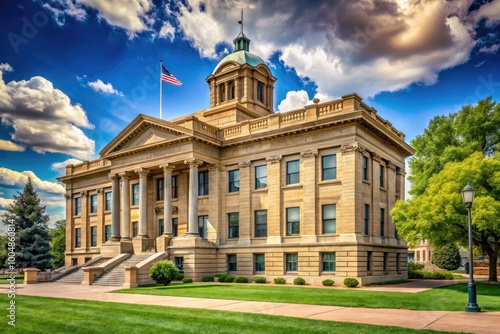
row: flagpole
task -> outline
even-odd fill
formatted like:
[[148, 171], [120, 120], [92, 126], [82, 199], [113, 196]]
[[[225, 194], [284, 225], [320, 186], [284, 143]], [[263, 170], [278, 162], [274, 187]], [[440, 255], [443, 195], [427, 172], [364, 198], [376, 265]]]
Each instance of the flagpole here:
[[162, 73], [162, 61], [160, 58], [159, 80], [160, 78], [160, 119], [162, 119], [162, 77], [161, 79]]

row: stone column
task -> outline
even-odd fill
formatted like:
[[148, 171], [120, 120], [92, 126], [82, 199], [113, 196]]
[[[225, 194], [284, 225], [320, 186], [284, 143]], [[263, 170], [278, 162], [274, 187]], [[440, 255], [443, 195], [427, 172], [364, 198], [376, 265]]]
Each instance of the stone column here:
[[238, 244], [250, 244], [250, 240], [252, 231], [251, 214], [251, 182], [250, 171], [251, 161], [245, 161], [238, 164], [240, 172], [239, 207], [239, 235]]
[[[228, 230], [222, 228], [222, 224], [225, 224], [226, 220], [221, 219], [220, 210], [221, 196], [219, 191], [220, 187], [220, 182], [221, 172], [225, 170], [221, 165], [217, 164], [208, 164], [209, 176], [209, 193], [210, 195], [208, 199], [209, 215], [209, 221], [214, 225], [215, 223], [215, 230], [217, 234], [212, 239], [218, 239], [223, 238], [222, 231]], [[211, 240], [213, 235], [210, 235]]]
[[149, 238], [147, 231], [147, 178], [149, 170], [141, 168], [134, 171], [139, 175], [139, 232], [138, 236], [144, 238]]
[[81, 225], [80, 223], [81, 231], [81, 249], [88, 250], [89, 244], [89, 216], [88, 218], [89, 212], [88, 207], [90, 206], [88, 205], [89, 199], [89, 191], [85, 190], [80, 193], [81, 199], [81, 215], [80, 213], [81, 221]]
[[158, 166], [163, 169], [164, 175], [164, 232], [163, 234], [167, 236], [172, 236], [172, 176], [172, 171], [174, 170], [175, 166], [171, 164], [165, 164], [165, 165]]
[[[268, 198], [273, 200], [274, 203], [281, 203], [281, 177], [280, 162], [282, 155], [267, 157], [266, 159], [267, 163], [268, 187]], [[281, 243], [281, 237], [283, 229], [281, 222], [281, 217], [282, 207], [279, 205], [269, 205], [268, 210], [268, 235], [267, 244], [277, 244]]]
[[112, 195], [111, 212], [112, 228], [111, 226], [112, 234], [109, 240], [112, 241], [120, 241], [120, 230], [119, 232], [120, 226], [120, 198], [119, 194], [120, 182], [120, 178], [118, 174], [110, 174], [110, 178], [112, 179]]
[[386, 164], [387, 168], [387, 207], [386, 205], [387, 219], [386, 236], [389, 238], [395, 238], [395, 231], [393, 222], [390, 214], [390, 210], [395, 206], [396, 198], [396, 164], [389, 162]]
[[184, 161], [184, 163], [190, 165], [189, 178], [189, 199], [188, 203], [189, 207], [188, 216], [188, 231], [187, 236], [195, 237], [199, 236], [198, 227], [198, 167], [204, 162], [200, 160], [195, 158], [191, 158]]
[[370, 234], [372, 237], [372, 242], [381, 243], [380, 230], [380, 165], [381, 159], [379, 155], [375, 153], [371, 153], [372, 163], [372, 193], [371, 214], [370, 221], [371, 219]]
[[316, 228], [316, 224], [318, 215], [316, 208], [316, 183], [317, 185], [316, 176], [316, 157], [318, 154], [318, 149], [312, 149], [301, 152], [302, 164], [303, 204], [301, 212], [302, 220], [301, 233], [303, 241], [316, 242], [317, 240], [316, 235], [322, 233], [321, 228]]
[[122, 234], [121, 241], [131, 241], [130, 232], [130, 181], [129, 176], [125, 173], [121, 173], [122, 189], [122, 196], [121, 200], [122, 210]]

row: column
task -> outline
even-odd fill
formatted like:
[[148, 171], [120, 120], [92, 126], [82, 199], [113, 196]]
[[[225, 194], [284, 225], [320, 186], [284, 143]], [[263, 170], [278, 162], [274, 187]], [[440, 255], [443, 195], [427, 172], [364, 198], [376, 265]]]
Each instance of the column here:
[[387, 204], [386, 208], [387, 214], [387, 221], [386, 236], [389, 238], [395, 238], [395, 231], [393, 222], [390, 214], [390, 210], [395, 206], [396, 198], [396, 165], [388, 161], [386, 165], [387, 171]]
[[190, 169], [189, 176], [189, 182], [188, 221], [188, 231], [187, 236], [195, 237], [199, 236], [198, 227], [198, 167], [204, 162], [200, 160], [195, 158], [191, 158], [184, 161], [184, 163], [189, 165]]
[[316, 208], [316, 183], [317, 185], [316, 176], [316, 157], [318, 154], [318, 149], [310, 149], [300, 153], [302, 160], [302, 171], [303, 197], [303, 205], [301, 214], [302, 218], [301, 235], [306, 236], [315, 236], [307, 241], [316, 241], [316, 235], [322, 233], [321, 228], [317, 229], [316, 224], [318, 215]]
[[[266, 159], [267, 163], [268, 183], [268, 199], [272, 199], [273, 203], [281, 203], [281, 173], [280, 162], [282, 155], [267, 157]], [[281, 243], [282, 228], [281, 217], [282, 208], [280, 204], [275, 205], [269, 205], [268, 210], [268, 235], [267, 244], [277, 244]]]
[[121, 241], [131, 241], [130, 234], [130, 181], [129, 176], [125, 173], [121, 173], [122, 189], [121, 205], [122, 209], [122, 234]]
[[112, 200], [111, 207], [112, 231], [111, 236], [109, 240], [112, 241], [119, 241], [120, 239], [119, 224], [120, 226], [120, 205], [119, 186], [120, 178], [118, 174], [110, 174], [110, 178], [112, 179]]
[[[214, 238], [217, 239], [222, 238], [222, 231], [224, 230], [221, 225], [226, 223], [226, 219], [221, 219], [220, 211], [221, 201], [220, 188], [220, 184], [221, 172], [225, 171], [221, 165], [217, 164], [208, 164], [209, 176], [209, 193], [210, 195], [208, 199], [209, 203], [209, 220], [212, 225], [217, 224], [215, 227], [216, 234]], [[212, 238], [211, 234], [209, 238]]]
[[175, 166], [171, 164], [165, 164], [165, 165], [158, 166], [163, 169], [164, 175], [164, 232], [163, 234], [167, 236], [172, 236], [172, 176], [172, 171], [174, 170]]
[[371, 177], [372, 185], [372, 193], [371, 214], [370, 221], [371, 219], [370, 234], [372, 237], [372, 242], [377, 243], [381, 243], [380, 230], [380, 165], [381, 159], [379, 155], [375, 153], [371, 153], [372, 163], [372, 179]]
[[251, 170], [250, 171], [251, 161], [243, 161], [238, 164], [240, 172], [240, 177], [239, 200], [240, 203], [239, 208], [239, 235], [238, 244], [250, 244], [250, 239], [252, 234], [251, 211], [252, 204], [251, 203], [251, 176], [250, 178]]
[[89, 212], [89, 207], [88, 203], [89, 191], [85, 190], [80, 193], [81, 199], [81, 216], [80, 214], [81, 220], [80, 226], [81, 228], [81, 249], [88, 250], [89, 244], [89, 220], [88, 216]]
[[139, 175], [139, 232], [138, 237], [149, 238], [147, 231], [147, 177], [149, 170], [141, 168], [134, 171]]

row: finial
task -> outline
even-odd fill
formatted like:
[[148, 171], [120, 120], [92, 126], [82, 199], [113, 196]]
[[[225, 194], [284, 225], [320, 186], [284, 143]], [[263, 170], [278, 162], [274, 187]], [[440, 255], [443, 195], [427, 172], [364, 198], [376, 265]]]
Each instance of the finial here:
[[241, 27], [240, 26], [241, 30], [241, 33], [243, 33], [243, 8], [241, 11], [241, 17], [238, 21], [238, 25], [239, 23]]

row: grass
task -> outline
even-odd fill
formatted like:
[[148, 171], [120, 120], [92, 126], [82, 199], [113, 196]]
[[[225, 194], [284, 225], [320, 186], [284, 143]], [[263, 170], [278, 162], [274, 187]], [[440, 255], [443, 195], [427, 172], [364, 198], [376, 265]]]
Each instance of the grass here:
[[[11, 278], [9, 277], [12, 275], [0, 275], [0, 284], [10, 284], [10, 281], [7, 280]], [[25, 276], [18, 274], [16, 275], [15, 276], [15, 280], [16, 284], [22, 284]]]
[[[285, 286], [246, 284], [248, 285], [224, 284], [208, 284], [172, 284], [168, 286], [153, 286], [119, 290], [114, 292], [126, 293], [194, 297], [222, 299], [261, 301], [324, 305], [355, 307], [404, 309], [419, 310], [463, 311], [468, 299], [467, 290], [467, 283], [461, 283], [437, 288], [417, 293], [387, 292], [371, 291], [363, 289], [309, 288], [304, 288]], [[477, 282], [477, 301], [483, 311], [500, 311], [500, 284]]]
[[[287, 333], [338, 333], [353, 334], [368, 333], [373, 334], [392, 333], [429, 334], [450, 333], [427, 330], [418, 330], [405, 328], [325, 321], [266, 315], [208, 310], [190, 309], [161, 306], [140, 305], [104, 302], [23, 296], [17, 295], [16, 300], [16, 327], [8, 326], [6, 318], [2, 324], [2, 333], [70, 333], [75, 334], [86, 333], [146, 333], [150, 334], [161, 333], [197, 333], [215, 333], [219, 334], [226, 333], [270, 333], [274, 334]], [[1, 308], [4, 309], [5, 296], [1, 294]]]

